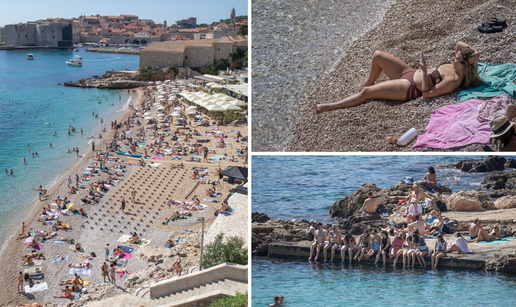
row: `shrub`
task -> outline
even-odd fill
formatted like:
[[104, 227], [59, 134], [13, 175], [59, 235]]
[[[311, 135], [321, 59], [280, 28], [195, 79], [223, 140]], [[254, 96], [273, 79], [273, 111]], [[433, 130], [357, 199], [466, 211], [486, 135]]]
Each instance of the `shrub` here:
[[228, 237], [225, 243], [223, 239], [224, 234], [222, 233], [216, 236], [215, 241], [209, 244], [204, 248], [202, 261], [203, 261], [202, 267], [205, 269], [224, 263], [229, 262], [237, 264], [248, 265], [248, 252], [247, 248], [244, 248], [245, 243], [243, 238], [237, 237]]
[[244, 307], [248, 306], [248, 291], [244, 294], [237, 292], [236, 296], [218, 299], [211, 304], [211, 307]]
[[169, 72], [170, 71], [173, 71], [177, 77], [179, 70], [179, 69], [174, 66], [173, 67], [172, 65], [168, 67]]
[[148, 71], [147, 67], [142, 67], [144, 66], [140, 67], [139, 66], [138, 70], [140, 73], [144, 73]]

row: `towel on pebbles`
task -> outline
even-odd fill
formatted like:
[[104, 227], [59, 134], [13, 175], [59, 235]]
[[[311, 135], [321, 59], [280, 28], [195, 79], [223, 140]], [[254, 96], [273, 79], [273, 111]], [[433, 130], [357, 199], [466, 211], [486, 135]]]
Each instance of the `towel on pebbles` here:
[[31, 293], [41, 291], [48, 289], [48, 286], [46, 282], [38, 284], [35, 284], [31, 287], [28, 285], [25, 286], [25, 293]]
[[[133, 255], [124, 252], [123, 254], [123, 258], [126, 259], [130, 259], [132, 256]], [[118, 256], [118, 253], [114, 253], [114, 256]]]
[[79, 268], [70, 268], [69, 272], [70, 274], [74, 274], [76, 273], [80, 275], [91, 275], [91, 270], [93, 269]]
[[66, 260], [69, 260], [69, 256], [67, 254], [65, 257], [64, 255], [61, 259], [61, 256], [59, 256], [52, 260], [52, 263], [55, 263]]
[[41, 244], [39, 242], [37, 247], [28, 246], [28, 248], [32, 249], [36, 249], [39, 250], [43, 248], [44, 246]]
[[75, 245], [70, 245], [69, 248], [70, 249], [77, 252], [85, 252], [86, 249], [83, 247], [82, 246], [80, 250], [77, 250], [75, 247]]
[[122, 235], [118, 240], [118, 242], [125, 243], [131, 238], [131, 235]]

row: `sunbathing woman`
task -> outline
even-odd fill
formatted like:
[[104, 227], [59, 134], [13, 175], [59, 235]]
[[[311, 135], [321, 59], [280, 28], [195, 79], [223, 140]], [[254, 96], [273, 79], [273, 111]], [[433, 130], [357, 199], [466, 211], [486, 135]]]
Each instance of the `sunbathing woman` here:
[[[456, 45], [453, 64], [442, 64], [435, 68], [428, 69], [424, 60], [420, 60], [420, 70], [415, 70], [396, 57], [377, 50], [373, 55], [370, 73], [368, 78], [363, 84], [364, 88], [358, 93], [337, 102], [319, 105], [312, 103], [313, 108], [318, 112], [326, 111], [357, 106], [371, 99], [377, 99], [409, 101], [421, 96], [427, 98], [439, 96], [451, 93], [460, 87], [467, 87], [478, 84], [480, 80], [477, 63], [480, 53], [465, 43], [459, 41]], [[376, 84], [374, 83], [384, 70], [390, 80]]]
[[76, 272], [74, 275], [74, 278], [72, 279], [61, 281], [60, 281], [59, 285], [64, 285], [76, 283], [81, 283], [82, 285], [83, 281], [82, 279]]
[[72, 268], [84, 268], [88, 269], [90, 268], [90, 264], [91, 263], [87, 262], [83, 264], [78, 263], [80, 264], [69, 264], [69, 267]]
[[491, 120], [490, 126], [493, 131], [492, 135], [490, 137], [492, 140], [492, 144], [496, 146], [496, 150], [501, 151], [516, 151], [516, 131], [513, 125], [515, 124], [511, 121], [516, 117], [516, 106], [510, 103], [506, 110], [505, 115], [498, 115]]

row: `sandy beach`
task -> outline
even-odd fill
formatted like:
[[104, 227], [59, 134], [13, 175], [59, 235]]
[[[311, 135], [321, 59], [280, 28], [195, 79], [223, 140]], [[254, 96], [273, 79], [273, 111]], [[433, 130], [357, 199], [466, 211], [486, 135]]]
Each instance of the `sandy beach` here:
[[[107, 180], [109, 175], [105, 172], [100, 172], [85, 180], [80, 180], [78, 194], [70, 194], [66, 176], [84, 173], [87, 168], [94, 166], [98, 169], [100, 162], [92, 148], [83, 154], [75, 166], [60, 177], [48, 192], [48, 196], [37, 202], [25, 221], [28, 225], [24, 232], [51, 231], [51, 226], [44, 226], [38, 221], [43, 207], [52, 204], [57, 197], [67, 197], [77, 210], [82, 208], [87, 213], [87, 217], [71, 213], [59, 215], [59, 220], [72, 226], [72, 231], [58, 230], [56, 237], [62, 237], [80, 242], [86, 251], [78, 252], [71, 250], [69, 244], [54, 243], [54, 239], [41, 243], [45, 258], [31, 266], [21, 266], [21, 257], [31, 251], [24, 243], [25, 239], [15, 240], [21, 230], [21, 221], [2, 247], [0, 254], [0, 271], [2, 276], [0, 290], [0, 305], [5, 306], [16, 306], [20, 303], [53, 303], [63, 305], [71, 300], [52, 297], [64, 293], [60, 291], [59, 281], [71, 279], [69, 264], [85, 263], [79, 258], [94, 252], [97, 256], [88, 260], [92, 267], [91, 275], [80, 275], [83, 279], [91, 282], [90, 288], [103, 282], [100, 270], [105, 258], [104, 248], [107, 242], [114, 250], [120, 237], [137, 232], [140, 237], [151, 241], [149, 245], [163, 248], [167, 239], [184, 238], [191, 241], [180, 245], [185, 254], [181, 265], [186, 269], [193, 264], [199, 253], [193, 247], [201, 225], [199, 217], [204, 217], [207, 229], [215, 218], [214, 212], [219, 209], [222, 201], [227, 198], [235, 185], [220, 182], [214, 186], [220, 195], [216, 198], [208, 197], [205, 193], [212, 184], [205, 184], [206, 180], [219, 180], [217, 169], [233, 165], [247, 167], [243, 154], [237, 162], [229, 161], [230, 156], [238, 157], [237, 151], [244, 149], [247, 155], [247, 142], [239, 142], [233, 130], [238, 130], [247, 137], [247, 125], [235, 127], [219, 126], [218, 130], [224, 132], [226, 147], [216, 149], [216, 135], [206, 134], [216, 130], [217, 126], [191, 126], [202, 136], [194, 136], [188, 141], [179, 142], [175, 145], [181, 147], [198, 139], [210, 139], [209, 149], [224, 157], [220, 162], [212, 160], [207, 162], [185, 162], [194, 155], [183, 156], [182, 160], [170, 159], [177, 156], [163, 156], [153, 155], [151, 159], [145, 159], [146, 166], [137, 165], [138, 158], [109, 152], [109, 158], [121, 158], [118, 162], [104, 162], [114, 177], [107, 191], [103, 192], [99, 204], [87, 204], [80, 202], [99, 180]], [[24, 295], [16, 293], [16, 280], [19, 272], [33, 273], [39, 267], [45, 278], [37, 281], [47, 283], [49, 289]], [[154, 92], [137, 89], [135, 109], [146, 101], [153, 116], [156, 111]], [[187, 209], [192, 207], [184, 205], [167, 205], [167, 200], [191, 201], [197, 196], [205, 207], [202, 212]], [[124, 268], [133, 274], [148, 267], [147, 261], [131, 257]], [[109, 129], [102, 139], [95, 139], [95, 149], [104, 151], [107, 145], [115, 136], [115, 129]], [[168, 138], [178, 126], [174, 117], [168, 131], [145, 129], [147, 143], [151, 143], [151, 133], [161, 133]], [[188, 212], [191, 216], [161, 224], [176, 211]], [[194, 168], [208, 168], [203, 180], [191, 179]], [[132, 131], [128, 135], [136, 138], [137, 132], [141, 127], [132, 123], [117, 131]], [[130, 108], [117, 122], [143, 120], [139, 118], [131, 119], [136, 110]], [[125, 279], [117, 276], [117, 292], [131, 292], [124, 285]], [[146, 150], [154, 150], [150, 144], [138, 146], [135, 153], [143, 155]], [[57, 256], [68, 256], [68, 260], [51, 263]], [[120, 209], [122, 196], [127, 202], [125, 210]], [[123, 244], [134, 249], [133, 255], [139, 250], [139, 246]], [[130, 198], [133, 188], [136, 192], [135, 203]], [[183, 111], [186, 106], [186, 101], [180, 101]], [[127, 139], [117, 143], [123, 146]], [[212, 119], [204, 115], [205, 120]], [[178, 167], [182, 162], [183, 168]], [[119, 166], [124, 168], [114, 169]]]
[[[329, 74], [320, 77], [304, 101], [300, 101], [300, 118], [293, 129], [293, 137], [286, 151], [342, 151], [346, 152], [369, 151], [413, 151], [414, 140], [403, 148], [387, 143], [386, 137], [399, 135], [414, 127], [421, 136], [428, 124], [433, 110], [439, 107], [458, 103], [457, 91], [440, 97], [426, 99], [421, 97], [408, 102], [372, 100], [356, 107], [317, 114], [311, 107], [312, 102], [319, 104], [337, 101], [360, 91], [358, 84], [365, 80], [369, 71], [372, 55], [377, 49], [389, 53], [401, 59], [414, 69], [419, 67], [419, 54], [423, 51], [427, 59], [428, 67], [434, 67], [444, 62], [452, 62], [456, 41], [464, 41], [480, 51], [480, 62], [495, 64], [514, 62], [514, 42], [516, 13], [512, 8], [514, 3], [510, 1], [453, 1], [444, 3], [436, 2], [417, 2], [402, 0], [392, 7], [377, 26], [355, 41], [349, 46], [343, 58]], [[488, 34], [479, 33], [476, 27], [493, 16], [506, 19], [508, 26], [503, 32]], [[465, 147], [439, 151], [482, 151], [483, 145], [473, 144]], [[377, 82], [388, 79], [383, 73]], [[422, 151], [436, 151], [429, 148]], [[511, 103], [516, 101], [511, 96]]]

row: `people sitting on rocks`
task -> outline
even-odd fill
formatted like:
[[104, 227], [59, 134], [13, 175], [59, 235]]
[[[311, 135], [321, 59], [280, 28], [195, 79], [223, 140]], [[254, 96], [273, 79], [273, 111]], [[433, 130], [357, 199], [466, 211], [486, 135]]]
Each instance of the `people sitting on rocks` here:
[[428, 172], [426, 173], [424, 177], [424, 181], [433, 182], [435, 184], [437, 184], [436, 175], [435, 169], [431, 166], [428, 167]]
[[468, 246], [468, 242], [463, 238], [461, 233], [457, 231], [456, 236], [456, 240], [451, 244], [450, 245], [447, 250], [448, 253], [455, 252], [460, 253], [458, 254], [468, 253], [469, 251]]
[[380, 250], [381, 242], [381, 238], [378, 234], [377, 228], [372, 230], [373, 236], [372, 234], [368, 252], [364, 255], [367, 258], [369, 258], [373, 256]]
[[442, 233], [442, 230], [445, 222], [444, 221], [448, 218], [443, 218], [441, 214], [441, 212], [438, 212], [437, 211], [435, 221], [434, 219], [428, 230], [426, 230], [426, 234], [433, 234]]
[[502, 237], [499, 224], [496, 224], [493, 228], [490, 233], [489, 233], [480, 226], [480, 221], [477, 217], [473, 223], [472, 222], [469, 229], [470, 233], [470, 238], [469, 243], [477, 243], [480, 241], [488, 241], [488, 242], [496, 240], [500, 240], [503, 238]]
[[354, 236], [348, 233], [347, 233], [343, 236], [342, 241], [341, 256], [341, 260], [344, 261], [345, 252], [348, 251], [349, 261], [350, 259], [351, 262], [352, 258], [353, 251], [357, 249], [357, 244]]
[[421, 205], [419, 205], [417, 199], [412, 199], [411, 202], [410, 206], [407, 206], [407, 209], [406, 214], [405, 214], [402, 216], [407, 218], [407, 224], [409, 224], [415, 221], [415, 217], [416, 215], [420, 215], [423, 213]]
[[368, 198], [364, 201], [363, 208], [362, 217], [365, 215], [377, 215], [378, 205], [377, 201], [373, 198], [373, 193], [371, 192], [368, 193]]
[[328, 232], [322, 227], [322, 223], [318, 222], [317, 229], [315, 233], [315, 241], [312, 245], [310, 251], [310, 257], [308, 258], [309, 262], [313, 258], [313, 254], [315, 247], [317, 250], [316, 257], [313, 259], [317, 262], [320, 251], [321, 247], [323, 247], [325, 241], [327, 236], [328, 236]]
[[174, 269], [178, 277], [179, 276], [180, 276], [183, 269], [180, 263], [180, 259], [179, 261], [178, 259], [174, 265]]
[[308, 235], [309, 239], [307, 240], [311, 241], [314, 241], [315, 231], [317, 230], [316, 226], [316, 222], [313, 218], [311, 221], [310, 219], [310, 227], [308, 231]]

